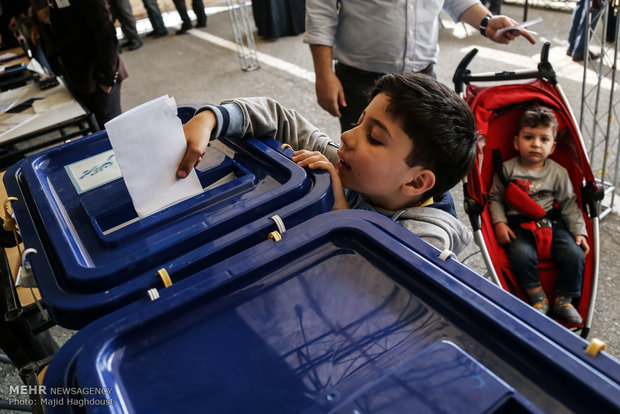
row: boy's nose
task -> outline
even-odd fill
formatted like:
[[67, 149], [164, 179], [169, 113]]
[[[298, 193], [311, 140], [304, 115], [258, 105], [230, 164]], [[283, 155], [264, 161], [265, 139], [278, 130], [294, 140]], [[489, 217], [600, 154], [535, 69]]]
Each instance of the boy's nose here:
[[352, 149], [354, 147], [355, 143], [355, 132], [354, 132], [357, 127], [346, 131], [341, 134], [341, 141], [342, 145], [348, 149]]

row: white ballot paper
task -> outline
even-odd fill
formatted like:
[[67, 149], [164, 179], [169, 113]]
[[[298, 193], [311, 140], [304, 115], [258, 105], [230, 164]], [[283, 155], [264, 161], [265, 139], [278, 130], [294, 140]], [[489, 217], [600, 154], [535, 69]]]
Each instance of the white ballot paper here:
[[537, 17], [537, 18], [530, 20], [527, 21], [520, 24], [502, 28], [498, 30], [496, 34], [500, 35], [505, 32], [511, 30], [522, 30], [531, 34], [537, 35], [538, 33], [527, 30], [525, 28], [543, 21], [542, 17]]
[[140, 219], [173, 204], [202, 192], [203, 190], [195, 170], [183, 179], [177, 179], [176, 172], [187, 146], [181, 122], [177, 115], [176, 101], [166, 95], [143, 104], [124, 113], [106, 123], [105, 127], [135, 209]]

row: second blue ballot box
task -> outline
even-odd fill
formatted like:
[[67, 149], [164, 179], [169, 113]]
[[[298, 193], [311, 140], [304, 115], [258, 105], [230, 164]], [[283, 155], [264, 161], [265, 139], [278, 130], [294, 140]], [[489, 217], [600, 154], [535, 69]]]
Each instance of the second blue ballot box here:
[[[204, 192], [144, 218], [138, 218], [117, 165], [106, 132], [101, 132], [33, 155], [12, 166], [5, 174], [4, 181], [8, 195], [15, 198], [12, 205], [25, 246], [37, 250], [27, 256], [43, 297], [55, 321], [62, 326], [77, 329], [99, 317], [146, 295], [147, 290], [185, 277], [193, 267], [213, 264], [267, 238], [279, 225], [293, 226], [317, 214], [330, 210], [333, 203], [330, 178], [326, 172], [310, 172], [289, 161], [291, 149], [272, 139], [219, 140], [212, 143], [197, 170]], [[182, 120], [192, 116], [194, 108], [183, 107], [178, 110]]]
[[[159, 413], [184, 412], [233, 413], [384, 413], [405, 412], [428, 413], [463, 413], [619, 412], [620, 406], [620, 364], [604, 353], [587, 354], [584, 340], [450, 258], [385, 217], [370, 212], [349, 210], [322, 214], [286, 231], [281, 241], [268, 240], [208, 268], [195, 268], [190, 276], [97, 321], [77, 333], [55, 356], [45, 376], [46, 398], [56, 396], [60, 404], [48, 408], [49, 413], [77, 412], [78, 401], [87, 413]], [[58, 396], [65, 390], [80, 391], [79, 397]]]

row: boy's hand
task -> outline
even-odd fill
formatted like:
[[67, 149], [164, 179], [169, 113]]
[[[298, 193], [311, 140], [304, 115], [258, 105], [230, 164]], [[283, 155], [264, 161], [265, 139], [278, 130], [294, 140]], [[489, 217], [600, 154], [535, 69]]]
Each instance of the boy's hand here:
[[177, 177], [184, 178], [188, 176], [191, 171], [201, 160], [205, 152], [209, 142], [212, 130], [216, 127], [216, 117], [209, 109], [201, 112], [188, 121], [183, 127], [185, 136], [187, 143], [187, 149], [177, 171]]
[[516, 236], [512, 230], [507, 224], [503, 222], [498, 222], [494, 227], [495, 236], [497, 240], [500, 245], [506, 245], [511, 243], [512, 239], [516, 239]]
[[581, 235], [577, 235], [575, 238], [575, 240], [576, 244], [580, 246], [584, 251], [584, 255], [586, 255], [588, 254], [590, 250], [589, 246], [587, 242], [587, 238], [585, 236]]
[[292, 160], [302, 167], [307, 167], [312, 170], [319, 169], [327, 170], [330, 174], [332, 181], [332, 187], [335, 201], [333, 208], [335, 210], [350, 208], [343, 191], [342, 183], [337, 171], [333, 164], [320, 152], [303, 150], [294, 151]]

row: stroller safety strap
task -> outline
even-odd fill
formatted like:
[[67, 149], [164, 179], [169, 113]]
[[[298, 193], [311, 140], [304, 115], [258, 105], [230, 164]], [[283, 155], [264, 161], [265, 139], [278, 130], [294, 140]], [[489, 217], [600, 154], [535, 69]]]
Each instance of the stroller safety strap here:
[[520, 187], [515, 182], [509, 182], [505, 189], [504, 199], [523, 214], [535, 220], [543, 219], [547, 214], [545, 210], [535, 201]]
[[551, 247], [553, 232], [550, 220], [544, 219], [540, 220], [531, 221], [521, 224], [521, 227], [532, 232], [536, 241], [537, 255], [539, 260], [547, 260], [551, 259]]

